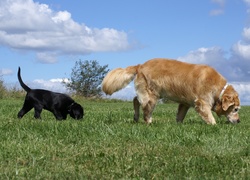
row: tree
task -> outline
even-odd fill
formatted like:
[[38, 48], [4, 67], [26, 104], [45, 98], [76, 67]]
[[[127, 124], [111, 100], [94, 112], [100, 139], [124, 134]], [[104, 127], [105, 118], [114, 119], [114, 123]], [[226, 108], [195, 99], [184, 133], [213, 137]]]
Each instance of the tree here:
[[101, 95], [101, 83], [104, 77], [107, 73], [109, 70], [107, 65], [102, 66], [95, 60], [88, 61], [88, 60], [83, 61], [79, 60], [80, 61], [76, 61], [75, 65], [72, 69], [70, 81], [68, 82], [63, 81], [65, 82], [64, 83], [68, 89], [75, 91], [76, 93], [85, 97], [100, 97]]

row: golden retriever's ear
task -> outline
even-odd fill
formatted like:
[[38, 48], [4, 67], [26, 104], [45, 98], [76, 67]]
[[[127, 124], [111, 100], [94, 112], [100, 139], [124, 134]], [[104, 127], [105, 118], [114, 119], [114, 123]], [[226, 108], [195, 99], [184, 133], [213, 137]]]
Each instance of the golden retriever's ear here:
[[225, 111], [231, 106], [235, 104], [234, 101], [234, 100], [233, 96], [230, 96], [226, 94], [222, 97], [222, 109]]

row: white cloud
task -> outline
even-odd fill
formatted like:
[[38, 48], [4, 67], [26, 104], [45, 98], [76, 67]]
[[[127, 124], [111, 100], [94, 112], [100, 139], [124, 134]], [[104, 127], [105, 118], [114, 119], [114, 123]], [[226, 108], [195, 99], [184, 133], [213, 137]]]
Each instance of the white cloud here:
[[14, 73], [13, 72], [11, 69], [2, 68], [4, 69], [0, 69], [0, 76], [6, 75], [10, 75]]
[[59, 11], [53, 18], [52, 16], [52, 20], [56, 23], [59, 23], [70, 20], [71, 18], [71, 14], [66, 11]]
[[105, 95], [103, 96], [109, 98], [114, 99], [130, 100], [134, 100], [133, 99], [136, 95], [135, 90], [133, 84], [131, 84], [125, 87], [125, 88], [121, 90], [116, 92], [110, 96], [105, 96]]
[[59, 78], [55, 78], [55, 79], [46, 80], [42, 79], [37, 79], [30, 83], [27, 83], [28, 86], [33, 89], [44, 89], [56, 92], [64, 93], [68, 93], [68, 91], [64, 85], [62, 83], [64, 79]]
[[234, 44], [232, 48], [233, 54], [239, 58], [243, 59], [249, 63], [250, 63], [250, 29], [249, 27], [245, 27], [244, 29], [243, 27], [242, 38], [243, 36], [242, 40], [240, 40], [236, 43]]
[[56, 60], [58, 55], [77, 54], [86, 54], [99, 51], [122, 51], [130, 48], [127, 35], [125, 32], [110, 28], [105, 28], [101, 29], [95, 28], [90, 28], [73, 20], [70, 13], [66, 11], [60, 11], [56, 12], [50, 9], [48, 5], [35, 2], [32, 0], [1, 0], [0, 5], [0, 45], [19, 50], [28, 51], [33, 51], [37, 53], [38, 60], [42, 61], [45, 63], [54, 63]]
[[243, 31], [242, 35], [244, 39], [244, 40], [249, 41], [250, 41], [250, 28], [248, 27], [249, 28], [244, 28]]
[[250, 62], [250, 44], [244, 43], [242, 41], [238, 41], [233, 47], [233, 50], [236, 55], [246, 60], [249, 60], [249, 64]]
[[239, 93], [242, 106], [243, 105], [250, 105], [250, 82], [235, 82], [231, 83], [237, 92]]
[[216, 69], [217, 67], [219, 68], [224, 61], [225, 59], [225, 53], [223, 49], [219, 47], [213, 47], [205, 48], [203, 47], [196, 50], [192, 51], [191, 51], [186, 55], [178, 58], [176, 59], [186, 62], [198, 64], [205, 64], [214, 66]]
[[207, 48], [203, 47], [196, 50], [192, 51], [191, 51], [185, 56], [177, 58], [183, 61], [185, 61], [193, 63], [208, 63], [212, 61], [214, 62], [219, 59], [221, 59], [224, 55], [223, 50], [221, 48], [217, 47], [213, 47]]
[[247, 57], [248, 59], [248, 52], [246, 51], [241, 50], [240, 52], [245, 52], [245, 54], [239, 54], [239, 52], [237, 52], [235, 47], [233, 46], [231, 53], [231, 54], [226, 52], [221, 48], [218, 47], [200, 48], [196, 50], [192, 51], [190, 51], [187, 55], [177, 58], [179, 60], [186, 62], [198, 64], [205, 64], [209, 65], [213, 67], [218, 71], [227, 79], [230, 81], [249, 81], [249, 79], [250, 63], [244, 57], [243, 59], [243, 55]]

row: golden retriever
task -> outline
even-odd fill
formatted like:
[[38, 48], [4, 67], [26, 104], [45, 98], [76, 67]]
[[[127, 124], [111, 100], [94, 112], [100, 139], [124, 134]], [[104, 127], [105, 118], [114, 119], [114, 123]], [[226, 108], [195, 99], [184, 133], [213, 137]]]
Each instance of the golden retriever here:
[[182, 122], [189, 108], [194, 107], [196, 111], [207, 124], [217, 124], [213, 116], [212, 111], [216, 112], [217, 116], [225, 115], [230, 123], [239, 123], [240, 121], [238, 111], [240, 107], [240, 101], [237, 93], [232, 86], [228, 84], [225, 78], [210, 66], [204, 65], [191, 64], [174, 60], [157, 58], [148, 61], [142, 64], [125, 68], [118, 68], [109, 72], [103, 80], [102, 85], [102, 89], [106, 94], [110, 95], [126, 86], [134, 79], [134, 83], [137, 96], [133, 99], [134, 109], [134, 120], [138, 122], [139, 116], [139, 109], [141, 105], [142, 107], [144, 119], [146, 123], [152, 123], [152, 113], [158, 100], [161, 98], [165, 97], [170, 100], [177, 102], [179, 105], [176, 120], [178, 122]]

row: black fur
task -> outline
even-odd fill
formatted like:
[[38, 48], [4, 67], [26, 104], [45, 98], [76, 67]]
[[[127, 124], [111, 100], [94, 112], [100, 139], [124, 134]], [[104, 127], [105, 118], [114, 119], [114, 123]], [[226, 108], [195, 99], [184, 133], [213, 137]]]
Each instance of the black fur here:
[[42, 109], [45, 109], [53, 113], [56, 119], [59, 120], [63, 120], [67, 118], [67, 114], [69, 114], [72, 118], [77, 119], [82, 119], [84, 115], [84, 111], [81, 105], [75, 102], [72, 98], [67, 95], [60, 93], [50, 91], [41, 89], [30, 89], [22, 80], [20, 73], [21, 70], [19, 66], [18, 71], [18, 78], [19, 82], [23, 89], [27, 92], [24, 103], [22, 108], [19, 112], [18, 114], [18, 118], [21, 118], [28, 112], [33, 108], [35, 109], [34, 117], [37, 118], [41, 118], [40, 115], [42, 111]]

